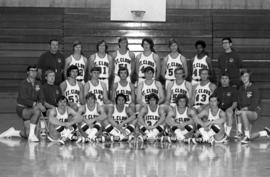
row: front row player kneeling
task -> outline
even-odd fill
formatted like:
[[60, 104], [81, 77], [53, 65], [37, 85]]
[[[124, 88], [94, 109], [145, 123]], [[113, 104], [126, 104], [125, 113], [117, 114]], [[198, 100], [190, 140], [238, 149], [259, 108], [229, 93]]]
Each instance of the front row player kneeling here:
[[148, 97], [148, 104], [143, 107], [140, 112], [138, 116], [138, 124], [140, 131], [141, 135], [137, 136], [141, 141], [148, 140], [157, 140], [159, 136], [163, 134], [164, 130], [164, 122], [166, 114], [166, 108], [168, 108], [167, 105], [158, 105], [159, 99], [157, 95], [153, 93], [151, 93]]
[[48, 139], [52, 141], [56, 141], [55, 140], [63, 144], [68, 140], [77, 140], [76, 132], [77, 130], [77, 123], [81, 123], [81, 116], [71, 108], [72, 107], [67, 106], [68, 101], [66, 97], [64, 96], [59, 96], [57, 99], [57, 107], [50, 110], [49, 113], [49, 134]]
[[117, 95], [116, 96], [115, 101], [115, 105], [110, 105], [108, 112], [108, 119], [104, 121], [105, 127], [105, 132], [115, 138], [121, 141], [124, 140], [130, 140], [134, 137], [133, 135], [134, 129], [135, 131], [136, 118], [135, 114], [130, 107], [126, 104], [127, 100], [126, 95], [125, 95], [121, 93]]
[[218, 107], [218, 99], [216, 95], [211, 95], [209, 98], [209, 107], [207, 107], [201, 111], [195, 119], [195, 121], [197, 124], [198, 131], [201, 137], [201, 140], [197, 139], [196, 140], [200, 142], [207, 142], [211, 144], [215, 143], [213, 142], [219, 143], [223, 143], [227, 141], [227, 137], [225, 133], [224, 126], [224, 124], [226, 120], [226, 116], [224, 112]]
[[194, 130], [194, 119], [196, 118], [196, 114], [194, 110], [189, 108], [188, 107], [188, 98], [186, 94], [180, 94], [175, 98], [176, 106], [172, 107], [172, 109], [168, 114], [166, 120], [167, 125], [169, 125], [170, 129], [175, 136], [178, 141], [182, 141], [193, 136]]
[[101, 129], [102, 125], [101, 126], [102, 121], [106, 119], [107, 116], [106, 115], [103, 106], [98, 103], [95, 94], [94, 94], [90, 92], [86, 95], [86, 104], [80, 107], [79, 110], [79, 114], [83, 116], [82, 125], [81, 124], [81, 129], [86, 135], [89, 140], [94, 141], [96, 140], [97, 134]]

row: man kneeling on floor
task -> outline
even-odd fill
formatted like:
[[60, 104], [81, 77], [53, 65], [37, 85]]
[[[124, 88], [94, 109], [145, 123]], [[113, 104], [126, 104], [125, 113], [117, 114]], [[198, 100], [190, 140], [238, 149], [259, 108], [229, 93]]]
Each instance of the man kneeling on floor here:
[[57, 99], [57, 106], [56, 108], [52, 108], [49, 112], [49, 124], [50, 122], [49, 129], [49, 134], [48, 139], [52, 141], [56, 141], [53, 139], [58, 138], [59, 143], [64, 144], [68, 140], [77, 140], [78, 137], [75, 134], [75, 130], [77, 129], [77, 125], [76, 124], [81, 122], [82, 120], [81, 116], [66, 104], [68, 101], [66, 97], [61, 95]]
[[[218, 99], [216, 95], [211, 95], [209, 98], [209, 107], [203, 109], [203, 111], [199, 113], [197, 118], [195, 118], [195, 122], [198, 124], [198, 128], [197, 126], [199, 132], [202, 137], [202, 142], [207, 142], [211, 144], [215, 142], [217, 143], [221, 143], [226, 142], [227, 138], [224, 128], [224, 124], [226, 120], [226, 116], [224, 112], [218, 107]], [[200, 141], [198, 138], [197, 141], [199, 140], [200, 143]]]
[[[0, 138], [7, 137], [28, 137], [28, 141], [38, 142], [39, 140], [37, 136], [35, 135], [36, 127], [38, 123], [41, 116], [41, 112], [45, 112], [46, 110], [43, 104], [44, 100], [43, 92], [41, 90], [41, 85], [37, 80], [36, 82], [37, 72], [37, 66], [35, 65], [29, 65], [27, 68], [27, 78], [21, 82], [17, 99], [17, 103], [16, 110], [18, 116], [23, 119], [24, 125], [24, 130], [17, 130], [13, 127], [12, 127], [6, 131], [1, 134], [0, 133]], [[29, 123], [30, 121], [30, 125], [29, 127]]]

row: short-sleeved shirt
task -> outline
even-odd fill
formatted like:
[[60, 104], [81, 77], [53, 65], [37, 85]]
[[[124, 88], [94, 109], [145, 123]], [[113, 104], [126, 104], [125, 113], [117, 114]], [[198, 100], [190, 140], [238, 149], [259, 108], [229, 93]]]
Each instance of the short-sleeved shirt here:
[[38, 68], [42, 69], [42, 83], [46, 83], [45, 78], [45, 72], [49, 69], [53, 70], [55, 73], [55, 85], [60, 85], [60, 84], [63, 80], [63, 74], [65, 61], [64, 57], [61, 53], [57, 52], [56, 54], [53, 54], [49, 51], [48, 51], [44, 53], [40, 56], [38, 63]]
[[239, 85], [240, 81], [240, 69], [242, 66], [242, 62], [238, 54], [233, 50], [229, 53], [225, 53], [221, 54], [218, 58], [218, 66], [221, 71], [221, 73], [228, 73], [229, 77], [231, 81], [231, 85]]
[[57, 97], [61, 95], [61, 91], [59, 86], [53, 85], [51, 85], [47, 83], [46, 83], [42, 85], [42, 88], [44, 96], [45, 101], [50, 104], [54, 106], [57, 106], [57, 102], [56, 101]]
[[233, 102], [237, 102], [237, 92], [236, 88], [229, 86], [227, 87], [218, 87], [215, 91], [214, 93], [218, 95], [217, 96], [220, 102], [220, 108], [224, 111], [230, 107], [232, 106]]

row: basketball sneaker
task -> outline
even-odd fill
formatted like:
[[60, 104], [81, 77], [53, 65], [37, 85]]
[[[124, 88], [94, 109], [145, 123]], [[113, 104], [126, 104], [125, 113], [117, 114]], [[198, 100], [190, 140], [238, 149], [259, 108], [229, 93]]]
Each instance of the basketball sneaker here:
[[20, 137], [20, 131], [15, 129], [14, 127], [10, 127], [9, 129], [0, 134], [0, 138], [5, 138], [16, 137]]
[[249, 138], [245, 136], [241, 141], [241, 144], [248, 144], [250, 140]]
[[264, 127], [264, 129], [267, 133], [267, 137], [270, 137], [270, 128], [266, 127]]

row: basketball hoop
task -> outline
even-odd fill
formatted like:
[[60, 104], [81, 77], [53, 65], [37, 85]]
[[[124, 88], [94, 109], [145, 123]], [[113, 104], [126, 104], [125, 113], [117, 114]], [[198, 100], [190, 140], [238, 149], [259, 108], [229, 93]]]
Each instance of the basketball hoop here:
[[146, 11], [140, 10], [131, 10], [132, 15], [134, 20], [141, 21], [143, 18]]

